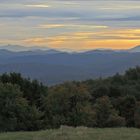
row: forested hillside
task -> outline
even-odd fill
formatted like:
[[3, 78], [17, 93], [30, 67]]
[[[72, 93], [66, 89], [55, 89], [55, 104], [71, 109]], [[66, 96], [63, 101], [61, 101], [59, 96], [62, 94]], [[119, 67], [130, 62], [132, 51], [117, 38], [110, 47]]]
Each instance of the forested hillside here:
[[4, 74], [0, 76], [0, 131], [17, 131], [26, 130], [30, 131], [44, 129], [54, 128], [58, 128], [62, 125], [74, 126], [101, 127], [101, 128], [108, 127], [119, 127], [123, 126], [132, 127], [140, 127], [140, 67], [135, 67], [137, 68], [127, 70], [124, 75], [117, 74], [111, 77], [104, 79], [100, 78], [95, 80], [89, 80], [81, 82], [68, 82], [50, 87], [45, 86], [41, 83], [36, 80], [32, 80], [24, 78], [19, 74], [15, 73], [8, 74]]

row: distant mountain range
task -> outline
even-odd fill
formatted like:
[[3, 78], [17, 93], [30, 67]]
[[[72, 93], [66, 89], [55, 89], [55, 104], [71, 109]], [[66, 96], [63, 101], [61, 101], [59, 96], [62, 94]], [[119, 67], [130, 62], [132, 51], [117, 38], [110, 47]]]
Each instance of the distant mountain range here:
[[33, 50], [31, 51], [36, 50], [48, 50], [51, 48], [45, 47], [40, 47], [36, 46], [28, 47], [17, 45], [12, 45], [8, 44], [10, 45], [2, 45], [1, 44], [0, 49], [3, 49], [16, 52], [25, 51], [30, 51]]
[[128, 50], [131, 52], [140, 52], [140, 46], [137, 46], [131, 49]]
[[[14, 46], [13, 44], [10, 50], [10, 45], [6, 45], [9, 47], [3, 46], [0, 47], [0, 73], [11, 72], [19, 72], [23, 74], [25, 76], [27, 76], [34, 79], [35, 78], [41, 81], [50, 85], [60, 83], [65, 81], [74, 80], [85, 80], [87, 79], [101, 77], [110, 76], [118, 72], [122, 73], [127, 69], [131, 67], [135, 67], [136, 65], [140, 65], [140, 46], [127, 50], [110, 50], [102, 49], [76, 53], [76, 52], [72, 53], [64, 52], [47, 48], [43, 50], [36, 47], [32, 47], [27, 49], [27, 47], [22, 48], [22, 52], [21, 50], [21, 46]], [[17, 48], [20, 47], [20, 52], [19, 50], [14, 51], [14, 48]]]

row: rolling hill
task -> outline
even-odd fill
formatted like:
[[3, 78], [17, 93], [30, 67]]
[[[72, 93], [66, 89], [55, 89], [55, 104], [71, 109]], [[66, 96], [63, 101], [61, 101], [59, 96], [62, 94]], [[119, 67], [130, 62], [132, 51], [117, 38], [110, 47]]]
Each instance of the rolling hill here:
[[127, 69], [131, 67], [135, 67], [136, 65], [140, 65], [140, 52], [121, 51], [105, 50], [92, 50], [87, 52], [75, 53], [69, 53], [50, 49], [48, 50], [41, 50], [37, 49], [26, 51], [24, 51], [14, 52], [7, 49], [1, 49], [0, 52], [0, 73], [11, 72], [19, 72], [23, 74], [25, 76], [27, 76], [34, 79], [34, 78], [38, 79], [44, 83], [51, 84], [55, 84], [70, 80], [85, 80], [91, 78], [103, 77], [110, 76], [118, 72], [122, 73]]

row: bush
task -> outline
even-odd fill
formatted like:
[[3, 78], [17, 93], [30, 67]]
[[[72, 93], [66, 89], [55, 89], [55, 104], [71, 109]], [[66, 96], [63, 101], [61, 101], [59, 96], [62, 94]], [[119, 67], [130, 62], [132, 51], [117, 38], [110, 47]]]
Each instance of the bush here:
[[134, 119], [135, 123], [135, 127], [140, 128], [140, 103], [138, 103], [135, 111]]
[[108, 120], [107, 123], [107, 127], [122, 127], [126, 125], [125, 118], [121, 117], [117, 115], [111, 115]]
[[113, 107], [110, 100], [109, 101], [109, 97], [105, 96], [103, 97], [102, 97], [98, 99], [97, 100], [95, 105], [97, 118], [97, 126], [100, 127], [106, 127], [110, 126], [111, 127], [124, 125], [125, 121], [124, 122], [124, 118], [120, 117], [117, 113], [117, 112]]
[[21, 124], [20, 119], [22, 121], [21, 117], [23, 117], [25, 113], [25, 109], [26, 110], [28, 105], [26, 99], [25, 100], [22, 96], [22, 93], [17, 85], [7, 84], [2, 84], [1, 82], [0, 87], [0, 131], [12, 131], [20, 129], [22, 129], [18, 127], [22, 125]]

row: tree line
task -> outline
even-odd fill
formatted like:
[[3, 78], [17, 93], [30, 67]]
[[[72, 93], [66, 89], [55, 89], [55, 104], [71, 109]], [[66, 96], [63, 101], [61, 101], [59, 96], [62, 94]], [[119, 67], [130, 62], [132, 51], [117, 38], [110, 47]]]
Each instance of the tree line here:
[[31, 80], [28, 78], [24, 78], [18, 73], [2, 74], [0, 77], [0, 132], [13, 131], [33, 131], [45, 129], [59, 128], [62, 125], [72, 126], [77, 127], [77, 126], [96, 127], [104, 128], [105, 127], [136, 127], [140, 128], [140, 67], [132, 68], [128, 70], [122, 75], [118, 74], [104, 79], [100, 78], [95, 80], [89, 80], [78, 82], [74, 81], [61, 84], [49, 87], [46, 86], [36, 80]]

